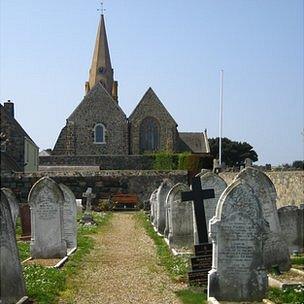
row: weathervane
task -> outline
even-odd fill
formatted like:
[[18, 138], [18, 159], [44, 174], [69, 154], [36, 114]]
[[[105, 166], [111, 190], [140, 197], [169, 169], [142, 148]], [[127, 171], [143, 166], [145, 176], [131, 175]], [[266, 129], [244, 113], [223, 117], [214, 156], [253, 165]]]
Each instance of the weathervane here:
[[100, 9], [97, 9], [97, 11], [100, 11], [102, 15], [103, 15], [106, 10], [104, 8], [104, 4], [102, 0], [100, 3], [101, 8], [100, 6]]

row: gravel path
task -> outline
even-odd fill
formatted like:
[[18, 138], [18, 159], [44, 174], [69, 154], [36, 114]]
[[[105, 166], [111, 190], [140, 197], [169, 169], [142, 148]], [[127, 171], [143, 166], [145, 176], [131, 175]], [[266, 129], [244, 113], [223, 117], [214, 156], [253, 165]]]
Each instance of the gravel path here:
[[[109, 303], [113, 304], [136, 303], [148, 303], [159, 304], [181, 303], [173, 293], [183, 286], [174, 284], [168, 276], [163, 267], [158, 264], [156, 253], [156, 249], [152, 240], [146, 234], [143, 228], [136, 225], [136, 221], [131, 213], [114, 213], [112, 218], [104, 232], [95, 236], [96, 240], [95, 249], [88, 255], [86, 260], [79, 271], [78, 275], [73, 278], [72, 284], [77, 290], [73, 297], [73, 303]], [[59, 303], [72, 303], [70, 302], [60, 301]]]

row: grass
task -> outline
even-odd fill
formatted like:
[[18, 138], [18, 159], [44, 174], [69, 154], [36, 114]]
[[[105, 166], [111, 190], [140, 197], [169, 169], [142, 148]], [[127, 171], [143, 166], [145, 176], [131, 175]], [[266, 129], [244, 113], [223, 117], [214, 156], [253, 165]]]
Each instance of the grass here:
[[[23, 271], [26, 285], [27, 293], [28, 296], [37, 303], [42, 304], [50, 304], [55, 302], [61, 292], [67, 289], [67, 279], [77, 274], [77, 270], [85, 257], [94, 247], [94, 239], [90, 235], [98, 232], [102, 226], [103, 226], [109, 221], [111, 214], [109, 213], [104, 216], [98, 213], [93, 212], [93, 218], [96, 223], [96, 226], [78, 226], [77, 243], [77, 250], [74, 254], [70, 256], [64, 267], [60, 269], [48, 268], [41, 266], [33, 265], [25, 266]], [[19, 248], [20, 256], [23, 257], [27, 254], [27, 250], [19, 241]], [[27, 244], [28, 248], [29, 244]]]
[[[151, 224], [147, 215], [142, 212], [138, 212], [134, 215], [139, 224], [143, 226], [146, 232], [153, 240], [156, 246], [157, 250], [157, 254], [159, 259], [162, 266], [164, 266], [173, 281], [180, 282], [187, 282], [187, 273], [189, 266], [189, 256], [173, 256], [171, 252], [163, 238], [156, 233]], [[201, 288], [189, 288], [191, 287], [176, 292], [176, 294], [184, 304], [194, 304], [198, 303], [203, 304], [206, 300], [206, 294], [203, 293]]]
[[291, 257], [291, 263], [297, 265], [304, 265], [304, 256], [301, 256], [297, 257]]
[[18, 240], [17, 244], [19, 251], [19, 257], [21, 261], [22, 261], [30, 257], [30, 244], [29, 242], [19, 241]]
[[289, 288], [282, 290], [283, 289], [273, 288], [269, 288], [268, 292], [267, 293], [267, 298], [277, 304], [293, 303], [294, 304], [303, 304], [304, 302], [304, 287], [299, 287], [297, 288]]

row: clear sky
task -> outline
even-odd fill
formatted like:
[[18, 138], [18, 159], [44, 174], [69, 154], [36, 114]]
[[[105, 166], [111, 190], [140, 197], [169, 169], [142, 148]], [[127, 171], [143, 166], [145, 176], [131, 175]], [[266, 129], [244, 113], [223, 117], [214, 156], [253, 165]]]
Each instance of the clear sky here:
[[[119, 102], [126, 115], [130, 114], [150, 85], [177, 122], [179, 131], [201, 131], [207, 128], [209, 137], [218, 137], [219, 87], [219, 71], [224, 68], [224, 117], [223, 136], [239, 141], [248, 141], [259, 155], [259, 163], [280, 164], [303, 158], [304, 139], [302, 135], [304, 117], [303, 0], [156, 0], [152, 1], [144, 0], [105, 0], [105, 17], [112, 62], [116, 78], [119, 82]], [[54, 0], [50, 1], [28, 0], [1, 0], [0, 61], [0, 103], [8, 99], [14, 101], [16, 118], [41, 149], [52, 148], [66, 119], [82, 99], [90, 65], [99, 18], [99, 0]]]

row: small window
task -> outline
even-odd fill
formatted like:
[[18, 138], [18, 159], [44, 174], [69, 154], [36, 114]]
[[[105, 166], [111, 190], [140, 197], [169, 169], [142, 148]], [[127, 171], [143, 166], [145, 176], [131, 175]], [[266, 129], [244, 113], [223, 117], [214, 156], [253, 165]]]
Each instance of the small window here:
[[95, 125], [94, 130], [94, 143], [97, 144], [101, 144], [105, 143], [105, 128], [103, 124], [99, 123]]

